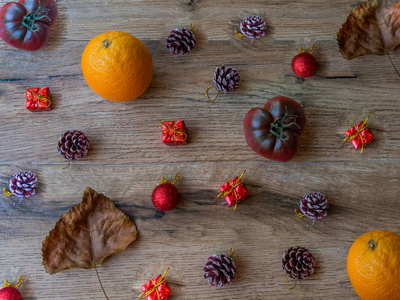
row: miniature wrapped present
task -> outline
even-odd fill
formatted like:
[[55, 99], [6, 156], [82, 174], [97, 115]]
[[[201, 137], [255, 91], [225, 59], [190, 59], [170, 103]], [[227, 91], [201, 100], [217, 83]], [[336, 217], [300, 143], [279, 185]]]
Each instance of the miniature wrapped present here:
[[156, 276], [155, 278], [141, 286], [141, 290], [144, 292], [137, 298], [141, 299], [152, 300], [167, 300], [172, 294], [164, 278], [169, 269], [169, 267], [164, 273], [164, 274]]
[[187, 129], [185, 123], [182, 119], [178, 121], [161, 121], [162, 137], [162, 142], [170, 146], [185, 145], [189, 144], [188, 143], [187, 138], [188, 140]]
[[26, 108], [31, 111], [35, 112], [40, 111], [50, 111], [51, 109], [51, 96], [50, 91], [48, 87], [43, 87], [45, 88], [27, 88], [25, 93], [26, 97]]
[[223, 185], [219, 187], [220, 193], [217, 198], [225, 198], [225, 199], [229, 205], [235, 204], [234, 210], [236, 210], [237, 204], [239, 202], [245, 199], [249, 194], [243, 183], [241, 179], [245, 172], [244, 170], [241, 175], [238, 177], [237, 176]]
[[364, 146], [368, 145], [369, 144], [373, 141], [374, 137], [370, 131], [367, 127], [367, 122], [369, 118], [369, 116], [368, 116], [365, 121], [360, 122], [345, 132], [346, 136], [348, 136], [344, 139], [344, 143], [351, 142], [355, 148], [356, 149], [357, 149], [361, 148], [361, 152], [362, 154]]

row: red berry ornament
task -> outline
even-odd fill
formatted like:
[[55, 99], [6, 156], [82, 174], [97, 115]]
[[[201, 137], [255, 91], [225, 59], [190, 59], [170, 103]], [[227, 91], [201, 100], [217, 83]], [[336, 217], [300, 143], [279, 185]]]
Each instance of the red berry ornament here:
[[21, 294], [18, 289], [18, 288], [21, 284], [24, 279], [25, 281], [25, 277], [21, 277], [18, 281], [18, 283], [16, 284], [9, 283], [7, 280], [5, 282], [2, 289], [0, 291], [0, 300], [22, 300], [22, 298]]
[[172, 181], [167, 180], [162, 177], [161, 182], [153, 191], [152, 196], [152, 203], [158, 210], [163, 211], [168, 211], [173, 209], [178, 204], [179, 200], [179, 193], [177, 189], [174, 184], [176, 183], [179, 178], [181, 178], [181, 174], [177, 174]]
[[305, 50], [301, 48], [299, 50], [299, 54], [294, 57], [291, 64], [291, 67], [294, 73], [299, 77], [303, 78], [307, 78], [315, 74], [317, 67], [318, 64], [316, 60], [312, 54], [316, 49], [319, 46], [315, 45], [314, 45], [310, 51]]

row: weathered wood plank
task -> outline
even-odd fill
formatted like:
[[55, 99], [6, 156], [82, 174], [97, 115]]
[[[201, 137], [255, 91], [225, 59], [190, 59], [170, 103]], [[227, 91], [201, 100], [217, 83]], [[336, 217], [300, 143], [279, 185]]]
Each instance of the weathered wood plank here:
[[[0, 279], [19, 273], [27, 274], [29, 280], [22, 288], [23, 292], [34, 299], [101, 299], [102, 295], [93, 270], [70, 270], [50, 276], [46, 274], [41, 263], [41, 244], [60, 216], [81, 200], [84, 187], [90, 186], [109, 197], [123, 211], [135, 220], [141, 235], [125, 252], [108, 258], [98, 270], [111, 299], [132, 299], [139, 291], [139, 286], [153, 275], [163, 271], [169, 266], [168, 280], [174, 292], [174, 299], [263, 299], [308, 299], [311, 291], [314, 299], [320, 299], [329, 294], [329, 299], [356, 298], [348, 279], [346, 269], [347, 252], [353, 240], [359, 235], [367, 231], [379, 228], [400, 232], [400, 223], [397, 212], [392, 208], [396, 207], [398, 190], [398, 166], [390, 164], [350, 163], [330, 163], [323, 164], [265, 165], [243, 164], [238, 165], [224, 164], [160, 164], [152, 165], [88, 166], [74, 165], [62, 171], [55, 166], [39, 165], [26, 166], [38, 174], [40, 185], [38, 194], [14, 206], [15, 198], [2, 196], [0, 209], [1, 257]], [[318, 261], [316, 272], [312, 277], [299, 283], [298, 287], [291, 292], [286, 289], [285, 278], [280, 266], [280, 258], [284, 250], [293, 244], [310, 248]], [[202, 276], [202, 266], [208, 255], [229, 250], [230, 246], [236, 248], [235, 257], [241, 277], [232, 286], [221, 290], [210, 288]], [[176, 184], [182, 196], [177, 209], [164, 214], [156, 211], [151, 203], [150, 194], [161, 176], [172, 177], [179, 171], [184, 177]], [[328, 217], [309, 228], [305, 227], [308, 222], [295, 216], [296, 203], [305, 192], [321, 191], [326, 194], [331, 206]], [[224, 200], [216, 200], [219, 186], [244, 169], [248, 170], [243, 178], [251, 196], [239, 205], [236, 211], [226, 205]], [[22, 166], [1, 166], [1, 178], [5, 180]]]
[[[74, 62], [62, 62], [53, 69], [48, 65], [44, 66], [46, 76], [10, 77], [3, 78], [0, 101], [2, 138], [6, 141], [0, 144], [1, 156], [0, 161], [6, 163], [14, 159], [45, 163], [57, 162], [56, 141], [61, 133], [72, 128], [83, 130], [93, 141], [92, 152], [79, 164], [86, 161], [115, 163], [152, 162], [240, 161], [265, 162], [248, 148], [244, 140], [242, 121], [249, 108], [263, 105], [271, 96], [284, 95], [294, 98], [304, 106], [308, 117], [308, 125], [304, 134], [302, 150], [296, 161], [399, 161], [399, 140], [396, 133], [399, 129], [399, 112], [396, 89], [398, 81], [393, 72], [381, 64], [381, 69], [377, 69], [379, 78], [374, 76], [375, 82], [367, 75], [367, 67], [361, 68], [362, 76], [348, 70], [343, 73], [329, 72], [329, 57], [323, 58], [322, 73], [303, 81], [296, 79], [289, 68], [291, 57], [283, 50], [273, 50], [265, 55], [260, 49], [250, 50], [242, 45], [248, 55], [244, 58], [238, 54], [233, 54], [241, 63], [229, 60], [241, 72], [242, 82], [238, 90], [220, 97], [216, 103], [211, 104], [205, 99], [204, 91], [211, 81], [214, 68], [219, 65], [213, 59], [215, 52], [203, 54], [208, 66], [192, 64], [188, 57], [176, 58], [166, 53], [154, 56], [155, 74], [151, 87], [141, 99], [127, 103], [116, 103], [102, 100], [87, 87], [80, 70], [78, 49], [84, 49], [85, 42], [71, 42], [74, 46]], [[160, 119], [183, 119], [188, 123], [191, 144], [183, 148], [167, 149], [160, 142], [158, 125]], [[360, 156], [348, 145], [341, 145], [344, 131], [370, 114], [372, 115], [369, 123], [377, 140]], [[34, 114], [25, 109], [23, 91], [26, 86], [50, 86], [54, 97], [54, 109], [49, 113]], [[63, 72], [64, 68], [68, 74], [48, 75], [55, 70]], [[228, 49], [224, 43], [210, 43], [210, 47], [214, 45]], [[194, 54], [192, 59], [198, 62], [202, 59]], [[16, 143], [29, 137], [30, 142]], [[36, 69], [43, 63], [36, 60]], [[282, 70], [282, 62], [286, 62], [287, 67]], [[376, 63], [385, 58], [377, 56]], [[256, 53], [264, 56], [261, 62]], [[249, 69], [246, 64], [246, 59], [251, 62]], [[11, 72], [18, 72], [15, 64]], [[177, 60], [186, 62], [181, 64]]]

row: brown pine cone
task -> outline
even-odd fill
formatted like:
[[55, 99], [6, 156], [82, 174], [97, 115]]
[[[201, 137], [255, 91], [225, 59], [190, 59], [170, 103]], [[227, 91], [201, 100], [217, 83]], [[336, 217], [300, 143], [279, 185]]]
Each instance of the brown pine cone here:
[[75, 160], [80, 158], [87, 154], [90, 145], [89, 141], [83, 132], [74, 130], [70, 130], [61, 135], [58, 142], [58, 151], [62, 157], [68, 160]]
[[12, 193], [16, 196], [21, 197], [29, 197], [35, 194], [35, 189], [38, 185], [35, 173], [28, 171], [30, 172], [21, 172], [15, 173], [13, 178], [10, 180], [9, 184], [9, 188], [11, 192]]
[[172, 30], [166, 40], [166, 47], [171, 50], [170, 51], [172, 54], [177, 55], [184, 55], [187, 53], [191, 53], [191, 50], [195, 48], [196, 46], [196, 39], [192, 31], [186, 28], [178, 29], [178, 28]]
[[309, 277], [314, 271], [316, 263], [314, 258], [310, 251], [305, 248], [297, 246], [298, 247], [291, 247], [286, 251], [284, 253], [282, 257], [282, 267], [285, 273], [289, 276], [294, 279], [303, 279]]
[[240, 30], [242, 34], [249, 38], [259, 38], [265, 35], [266, 24], [263, 18], [258, 16], [252, 16], [248, 17], [245, 17], [241, 23], [240, 24]]
[[233, 260], [230, 256], [223, 252], [221, 255], [216, 254], [209, 256], [203, 269], [204, 273], [204, 278], [208, 280], [209, 284], [213, 287], [217, 286], [222, 287], [227, 284], [231, 284], [231, 280], [236, 278], [236, 266]]
[[325, 195], [319, 192], [317, 193], [309, 193], [305, 194], [302, 200], [300, 200], [300, 209], [302, 213], [303, 214], [307, 217], [313, 219], [322, 219], [322, 218], [327, 216], [327, 210], [329, 207], [328, 202], [325, 197]]
[[218, 90], [225, 92], [225, 93], [237, 87], [238, 87], [240, 81], [240, 77], [238, 72], [234, 68], [222, 66], [219, 68], [217, 67], [214, 74], [213, 82], [213, 86]]

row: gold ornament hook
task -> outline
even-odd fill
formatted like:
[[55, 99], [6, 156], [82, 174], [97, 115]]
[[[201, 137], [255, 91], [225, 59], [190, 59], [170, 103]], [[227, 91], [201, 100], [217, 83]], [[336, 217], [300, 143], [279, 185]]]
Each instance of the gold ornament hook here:
[[240, 38], [246, 36], [244, 35], [241, 33], [239, 33], [236, 29], [235, 31], [236, 35]]
[[299, 50], [299, 54], [302, 53], [307, 53], [312, 54], [315, 50], [319, 48], [320, 47], [316, 44], [314, 44], [311, 49], [310, 51], [306, 50], [304, 50], [304, 49], [300, 47]]
[[167, 183], [173, 184], [173, 185], [177, 182], [179, 178], [182, 178], [182, 175], [179, 173], [177, 173], [172, 181], [168, 180], [163, 177], [161, 177], [160, 184]]
[[220, 93], [219, 89], [216, 96], [212, 101], [209, 97], [208, 92], [208, 91], [212, 86], [210, 86], [206, 89], [205, 93], [209, 102], [214, 103], [217, 99], [219, 95], [219, 91]]
[[62, 163], [62, 158], [60, 154], [60, 168], [63, 170], [68, 168], [70, 164], [70, 160], [68, 160], [68, 163], [66, 167], [63, 167], [62, 165], [63, 161]]
[[291, 290], [295, 288], [297, 284], [297, 280], [295, 280], [295, 282], [294, 286], [290, 287], [289, 286], [288, 276], [286, 274], [286, 279], [287, 283], [286, 281], [287, 289], [290, 290]]
[[297, 216], [297, 217], [302, 218], [306, 216], [300, 212], [296, 209], [295, 208], [295, 212]]
[[11, 283], [6, 280], [5, 281], [3, 285], [3, 289], [5, 287], [13, 287], [18, 289], [19, 287], [26, 278], [23, 276], [21, 276], [17, 283], [18, 284], [15, 284]]
[[3, 188], [4, 192], [6, 196], [11, 196], [14, 195], [10, 192], [5, 189], [7, 188]]

